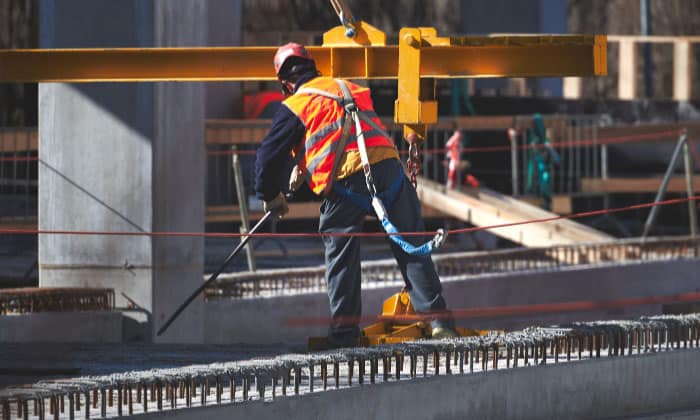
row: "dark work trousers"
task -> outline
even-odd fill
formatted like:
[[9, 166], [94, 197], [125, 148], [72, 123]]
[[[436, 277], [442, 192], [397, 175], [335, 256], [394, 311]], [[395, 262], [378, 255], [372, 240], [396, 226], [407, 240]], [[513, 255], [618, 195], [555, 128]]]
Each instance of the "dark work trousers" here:
[[[359, 333], [358, 322], [361, 315], [361, 284], [360, 237], [328, 237], [324, 236], [326, 271], [331, 314], [334, 322], [329, 331], [329, 338], [332, 343], [340, 345], [354, 345]], [[443, 312], [441, 316], [431, 322], [432, 326], [453, 327], [453, 319], [445, 317], [446, 304], [441, 294], [442, 288], [430, 256], [412, 256], [407, 254], [397, 245], [387, 238], [401, 271], [414, 308], [418, 312]], [[324, 233], [348, 233], [361, 232], [366, 212], [351, 200], [333, 195], [324, 199], [320, 209], [319, 232]], [[409, 180], [405, 177], [401, 191], [393, 204], [385, 203], [391, 221], [399, 231], [425, 231], [424, 224], [416, 192]], [[406, 177], [401, 164], [397, 159], [388, 159], [372, 165], [372, 173], [377, 191], [385, 191], [398, 176]], [[336, 181], [352, 191], [368, 195], [363, 171], [360, 171], [344, 179]], [[413, 245], [419, 245], [427, 241], [431, 237], [403, 237]]]

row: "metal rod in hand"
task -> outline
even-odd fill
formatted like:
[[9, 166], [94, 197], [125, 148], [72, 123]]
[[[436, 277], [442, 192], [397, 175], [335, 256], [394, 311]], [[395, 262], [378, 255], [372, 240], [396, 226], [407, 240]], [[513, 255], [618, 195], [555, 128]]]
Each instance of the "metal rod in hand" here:
[[[219, 275], [223, 272], [231, 261], [245, 246], [250, 238], [250, 236], [244, 236], [238, 245], [225, 260], [221, 266], [200, 286], [194, 291], [163, 325], [158, 331], [156, 335], [160, 336], [190, 303], [210, 284], [217, 279]], [[268, 211], [249, 232], [254, 233], [269, 219], [273, 212]]]
[[[682, 134], [679, 139], [672, 156], [661, 184], [659, 188], [654, 202], [657, 203], [663, 200], [671, 177], [676, 167], [677, 161], [683, 146], [687, 140], [687, 134]], [[642, 238], [646, 238], [650, 231], [654, 223], [660, 207], [655, 205], [651, 210], [645, 223]]]

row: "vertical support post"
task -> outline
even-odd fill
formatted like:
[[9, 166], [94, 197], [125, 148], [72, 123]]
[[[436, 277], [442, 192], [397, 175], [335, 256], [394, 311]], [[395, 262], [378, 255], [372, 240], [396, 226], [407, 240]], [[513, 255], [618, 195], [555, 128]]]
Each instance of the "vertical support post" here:
[[395, 122], [404, 124], [404, 138], [408, 138], [409, 134], [416, 134], [421, 142], [427, 137], [427, 125], [437, 123], [437, 102], [435, 98], [435, 79], [420, 79], [421, 48], [433, 45], [450, 45], [450, 38], [437, 38], [437, 31], [433, 28], [402, 28], [399, 35], [399, 50], [398, 97], [395, 103]]
[[690, 101], [692, 92], [692, 50], [690, 42], [686, 40], [678, 40], [674, 42], [673, 81], [673, 98], [677, 101]]
[[637, 95], [636, 83], [637, 65], [637, 55], [635, 49], [636, 45], [633, 39], [622, 39], [619, 43], [619, 57], [618, 92], [618, 98], [621, 100], [629, 100], [636, 99]]
[[[671, 177], [675, 169], [677, 161], [684, 144], [686, 143], [687, 138], [687, 134], [682, 134], [679, 139], [672, 156], [663, 179], [656, 196], [654, 202], [657, 203], [663, 200]], [[659, 211], [659, 206], [653, 206], [645, 223], [642, 238], [646, 238], [654, 223]]]
[[[250, 228], [248, 208], [248, 203], [245, 191], [245, 187], [243, 181], [243, 175], [239, 155], [235, 153], [237, 147], [235, 145], [231, 147], [234, 152], [232, 156], [232, 166], [239, 207], [241, 218], [241, 224], [240, 233], [247, 234]], [[256, 264], [252, 245], [249, 241], [245, 246], [247, 260], [249, 271], [253, 272], [256, 271]]]
[[511, 157], [512, 179], [512, 193], [515, 197], [519, 195], [519, 182], [518, 159], [518, 145], [517, 140], [518, 136], [515, 128], [508, 129], [508, 134], [511, 145]]
[[[694, 189], [693, 182], [694, 170], [693, 163], [690, 156], [689, 143], [687, 140], [687, 134], [684, 132], [683, 137], [684, 141], [683, 145], [684, 161], [684, 168], [685, 172], [687, 196], [689, 199], [694, 196]], [[697, 202], [691, 199], [688, 203], [689, 215], [690, 233], [692, 238], [697, 237]]]
[[581, 98], [582, 94], [582, 78], [578, 77], [564, 77], [563, 80], [563, 95], [564, 99], [577, 100]]
[[[653, 66], [651, 50], [651, 44], [645, 41], [643, 45], [644, 73], [643, 77], [644, 83], [644, 91], [645, 97], [649, 98], [653, 97], [653, 80], [652, 76], [653, 72]], [[651, 35], [650, 22], [650, 15], [649, 0], [640, 0], [640, 19], [641, 35], [645, 37]]]

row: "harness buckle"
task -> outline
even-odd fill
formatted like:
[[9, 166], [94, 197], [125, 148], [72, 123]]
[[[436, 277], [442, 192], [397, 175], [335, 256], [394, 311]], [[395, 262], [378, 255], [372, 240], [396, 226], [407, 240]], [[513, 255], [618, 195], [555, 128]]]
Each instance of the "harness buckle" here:
[[358, 112], [358, 108], [354, 100], [350, 100], [352, 101], [344, 102], [343, 106], [346, 112], [352, 114], [354, 114]]
[[437, 249], [441, 247], [444, 243], [447, 237], [447, 233], [444, 229], [440, 228], [441, 229], [437, 229], [436, 233], [432, 240], [431, 239], [433, 249]]

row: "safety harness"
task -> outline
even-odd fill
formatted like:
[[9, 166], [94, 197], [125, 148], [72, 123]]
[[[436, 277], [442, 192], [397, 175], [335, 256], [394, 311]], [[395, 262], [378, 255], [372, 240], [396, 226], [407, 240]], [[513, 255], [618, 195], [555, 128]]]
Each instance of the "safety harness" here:
[[[395, 243], [407, 254], [417, 256], [429, 256], [434, 249], [438, 248], [444, 243], [446, 236], [444, 229], [438, 229], [434, 237], [429, 241], [419, 246], [413, 245], [398, 235], [398, 230], [389, 220], [385, 202], [391, 207], [401, 191], [404, 175], [399, 176], [385, 192], [377, 192], [372, 175], [363, 131], [361, 125], [362, 120], [387, 138], [392, 137], [362, 111], [357, 106], [347, 85], [343, 80], [335, 79], [341, 91], [343, 96], [338, 96], [320, 89], [302, 87], [296, 93], [307, 94], [316, 94], [336, 101], [343, 107], [345, 114], [341, 137], [334, 145], [335, 155], [329, 182], [324, 192], [326, 193], [332, 190], [341, 196], [348, 199], [369, 213], [373, 210], [391, 240]], [[370, 196], [356, 193], [334, 182], [335, 174], [342, 156], [342, 152], [350, 136], [353, 122], [355, 125], [356, 139], [366, 183]]]

